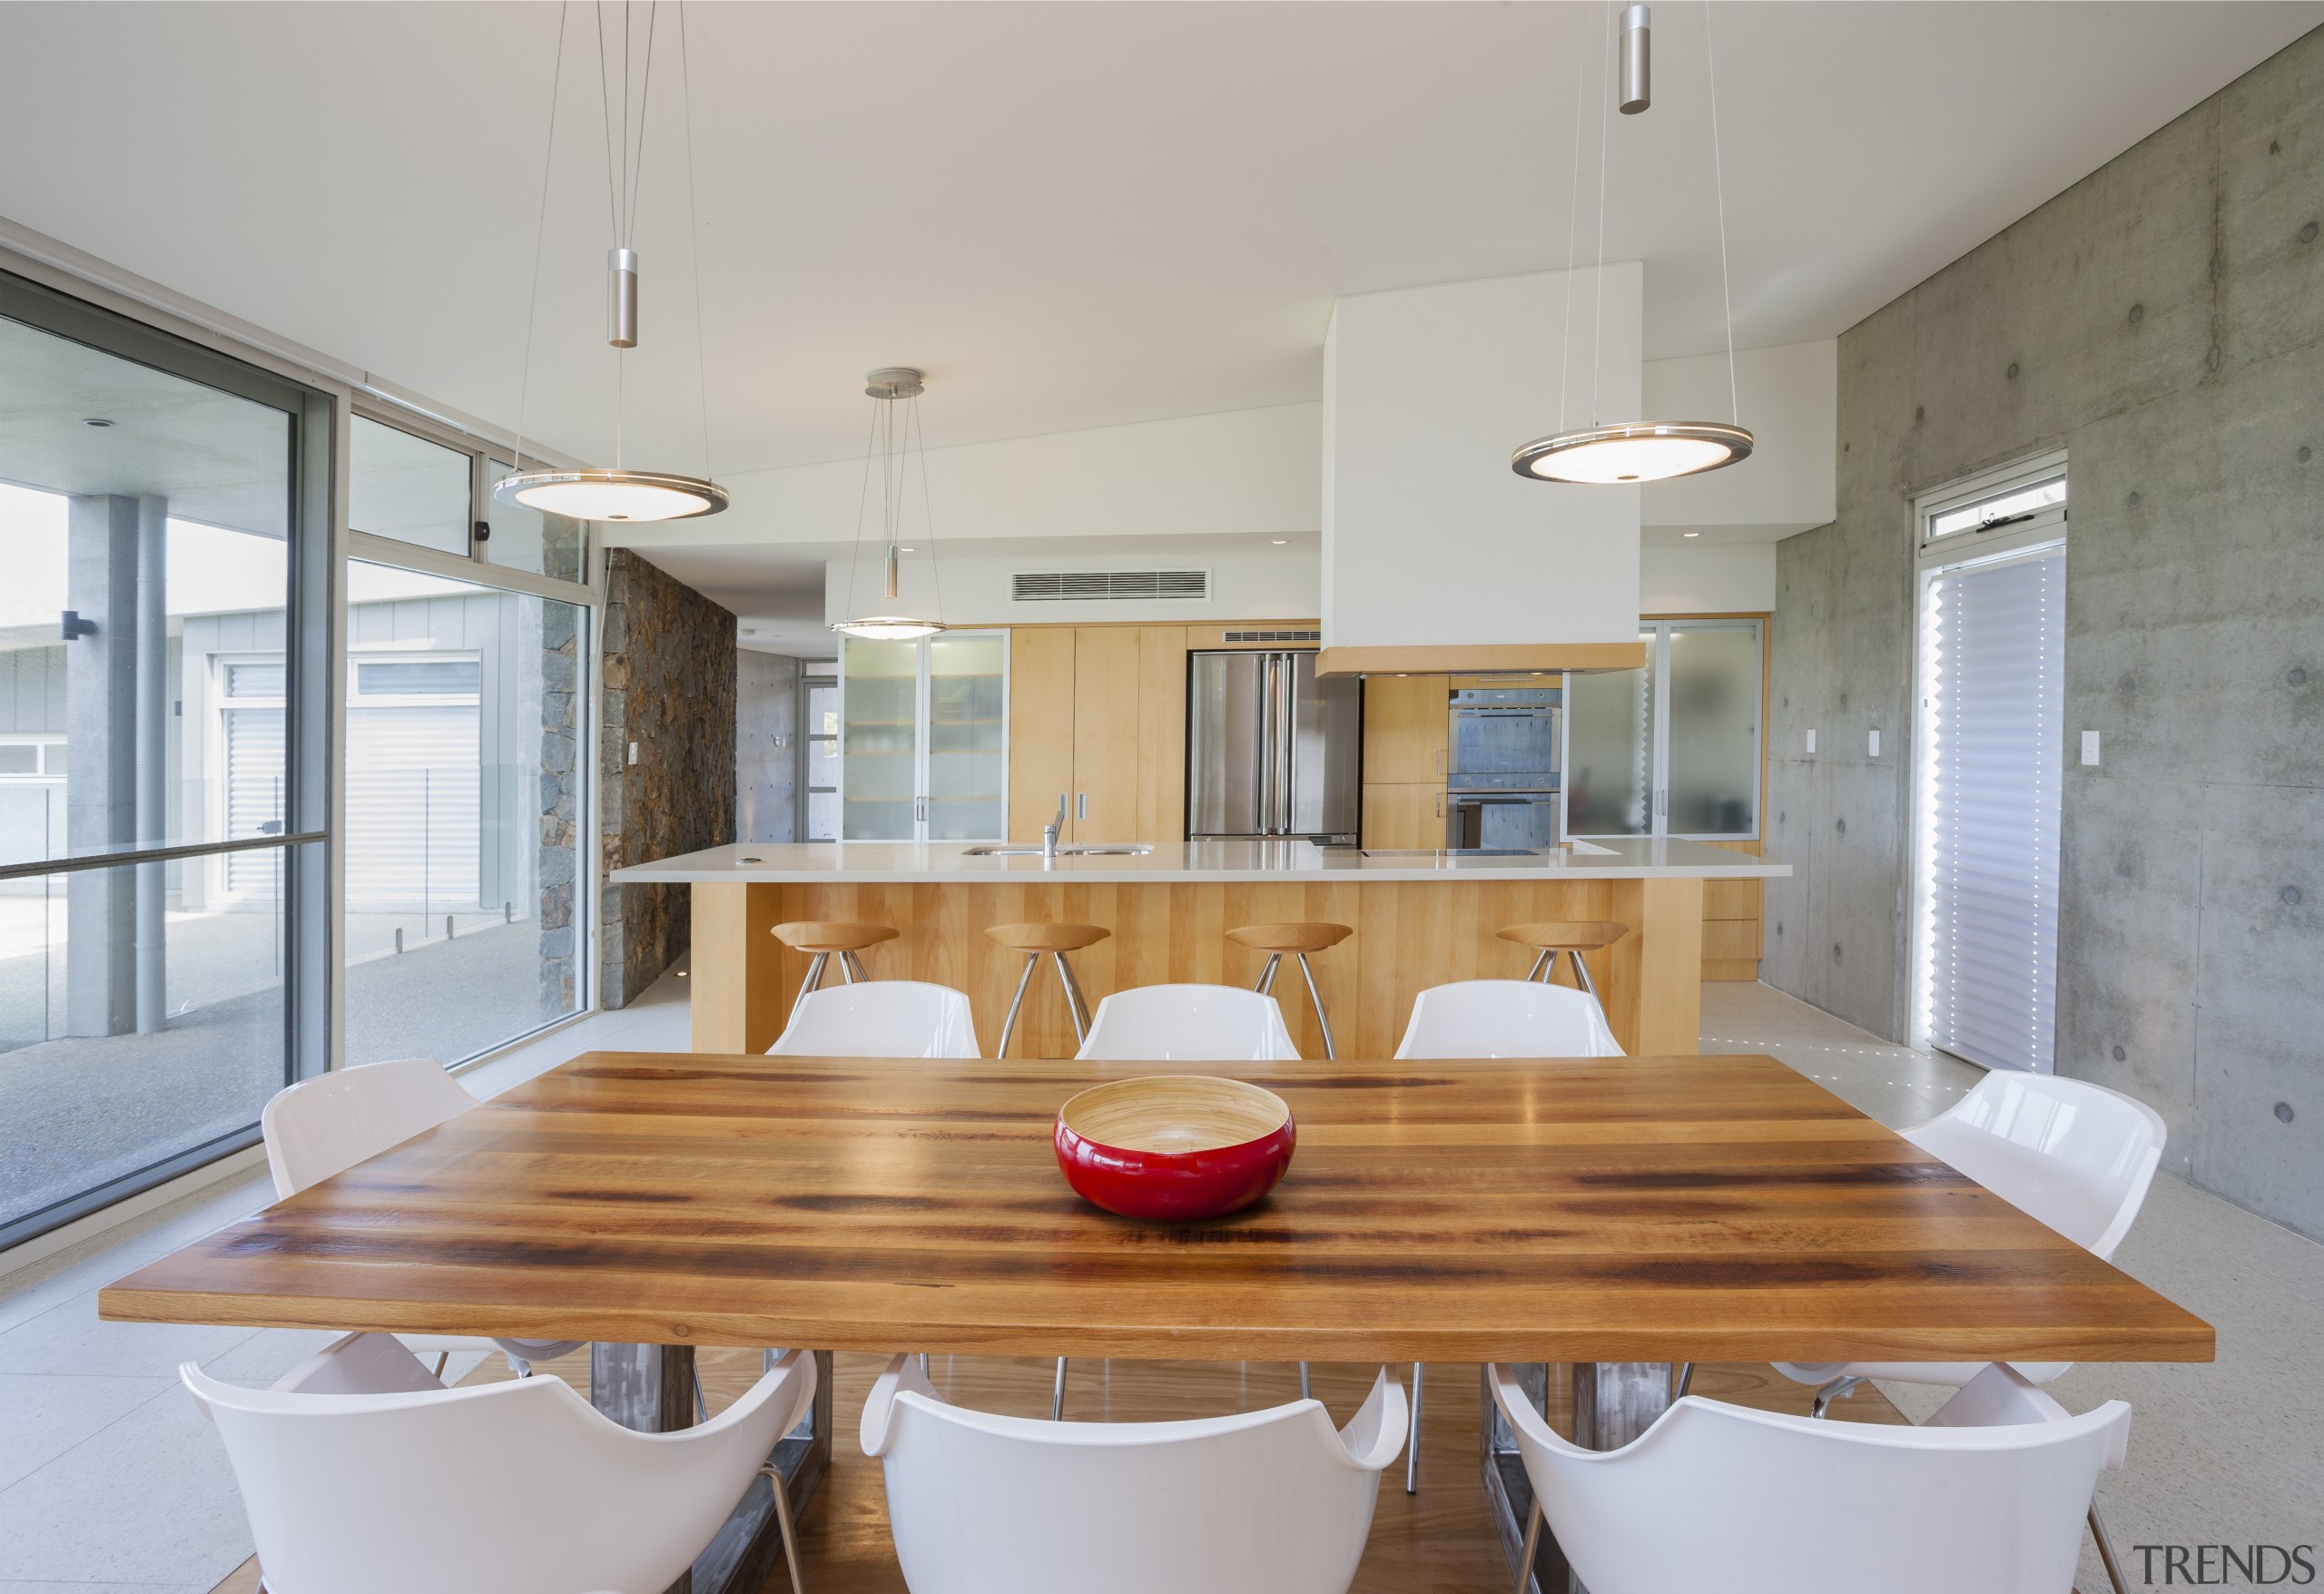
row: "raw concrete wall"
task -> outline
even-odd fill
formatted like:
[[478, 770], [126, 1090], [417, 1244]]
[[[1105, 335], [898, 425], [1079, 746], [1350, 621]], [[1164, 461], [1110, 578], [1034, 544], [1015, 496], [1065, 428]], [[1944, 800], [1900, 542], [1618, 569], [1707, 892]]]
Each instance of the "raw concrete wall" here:
[[[2324, 1229], [2324, 30], [2307, 36], [1842, 336], [1837, 519], [1779, 545], [1768, 844], [1797, 874], [1768, 884], [1767, 979], [1841, 1017], [1896, 1039], [1905, 1033], [1913, 496], [1974, 472], [2063, 446], [2071, 471], [2057, 1068], [2145, 1098], [2171, 1120], [2166, 1167], [2307, 1234]], [[2102, 733], [2102, 767], [2074, 762], [2084, 730]], [[1877, 727], [1886, 757], [1866, 757], [1866, 731]]]
[[737, 841], [786, 842], [798, 840], [798, 705], [801, 666], [797, 658], [743, 649], [738, 654], [736, 757]]

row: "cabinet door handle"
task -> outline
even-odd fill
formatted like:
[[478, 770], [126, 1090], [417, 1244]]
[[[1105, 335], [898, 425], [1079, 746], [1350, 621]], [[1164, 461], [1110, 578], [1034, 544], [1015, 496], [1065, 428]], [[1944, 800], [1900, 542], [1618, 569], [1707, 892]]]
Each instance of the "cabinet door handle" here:
[[1446, 750], [1441, 746], [1435, 750], [1436, 774], [1441, 778], [1446, 773]]
[[1445, 794], [1440, 791], [1435, 797], [1435, 817], [1441, 821], [1444, 816]]
[[1087, 792], [1077, 793], [1075, 816], [1077, 820], [1086, 820], [1088, 816], [1088, 800]]

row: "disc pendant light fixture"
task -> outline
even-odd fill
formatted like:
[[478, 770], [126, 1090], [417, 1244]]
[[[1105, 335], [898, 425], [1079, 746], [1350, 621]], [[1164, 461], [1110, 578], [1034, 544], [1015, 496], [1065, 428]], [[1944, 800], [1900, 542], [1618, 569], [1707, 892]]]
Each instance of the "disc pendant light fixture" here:
[[[1728, 257], [1714, 67], [1709, 77], [1709, 114], [1732, 418], [1728, 421], [1600, 421], [1568, 430], [1562, 423], [1565, 382], [1560, 374], [1561, 427], [1555, 433], [1521, 445], [1512, 454], [1512, 469], [1529, 479], [1589, 485], [1622, 485], [1675, 478], [1724, 467], [1747, 458], [1754, 448], [1754, 435], [1740, 424], [1735, 378], [1731, 301], [1728, 285]], [[1642, 113], [1651, 106], [1649, 6], [1631, 4], [1623, 9], [1615, 72], [1620, 110], [1626, 114]], [[1604, 261], [1604, 147], [1601, 142], [1599, 266], [1601, 278]], [[1571, 296], [1572, 206], [1577, 203], [1580, 139], [1576, 136], [1576, 182], [1570, 194], [1568, 292]], [[1709, 5], [1705, 1], [1706, 64], [1710, 62]], [[1602, 310], [1597, 336], [1602, 343]], [[1593, 373], [1592, 408], [1596, 402], [1596, 380]], [[1579, 134], [1580, 98], [1577, 93], [1577, 131]]]
[[[918, 400], [925, 389], [924, 373], [913, 368], [891, 367], [867, 372], [865, 393], [874, 401], [854, 546], [851, 555], [847, 614], [857, 616], [832, 624], [831, 630], [864, 640], [911, 641], [945, 631], [945, 622], [901, 612], [900, 602], [900, 553], [899, 543], [903, 526], [906, 489], [916, 458], [931, 578], [938, 577], [932, 521], [929, 515], [924, 440], [920, 428]], [[861, 556], [872, 477], [875, 466], [880, 476], [884, 587], [884, 612], [861, 615], [854, 604], [855, 575]], [[937, 607], [940, 613], [940, 579], [935, 579]]]
[[[611, 467], [522, 469], [521, 433], [524, 398], [520, 396], [517, 470], [494, 484], [494, 500], [586, 522], [656, 522], [715, 514], [729, 507], [729, 494], [708, 477], [706, 380], [703, 379], [699, 260], [694, 271], [698, 385], [705, 394], [703, 407], [704, 474], [699, 476], [629, 468], [625, 465], [625, 352], [638, 345], [640, 257], [633, 245], [659, 4], [649, 0], [645, 32], [645, 64], [635, 98], [635, 133], [631, 127], [630, 58], [631, 4], [622, 5], [618, 48], [622, 54], [618, 74], [607, 70], [607, 39], [602, 6], [596, 6], [601, 104], [606, 115], [609, 215], [614, 237], [607, 253], [606, 340], [615, 352], [615, 459]], [[694, 212], [690, 74], [684, 40], [684, 6], [678, 5], [682, 78], [684, 80], [685, 159], [692, 245], [698, 251], [700, 232]], [[548, 145], [553, 159], [557, 93], [561, 88], [566, 7], [561, 5], [556, 71], [553, 74]], [[541, 234], [537, 234], [533, 299], [537, 307], [540, 236], [544, 235], [548, 192], [548, 162], [543, 173]], [[611, 105], [602, 105], [602, 91], [617, 85], [620, 100], [618, 121]], [[528, 310], [525, 383], [528, 388], [532, 312]]]

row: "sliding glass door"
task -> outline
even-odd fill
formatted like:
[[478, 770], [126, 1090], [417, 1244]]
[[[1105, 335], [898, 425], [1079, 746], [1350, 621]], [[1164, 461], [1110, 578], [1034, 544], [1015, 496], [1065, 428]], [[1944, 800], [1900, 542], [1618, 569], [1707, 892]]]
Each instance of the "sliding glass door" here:
[[328, 489], [331, 403], [323, 395], [14, 278], [0, 278], [0, 536], [8, 577], [0, 586], [0, 1247], [254, 1140], [260, 1107], [284, 1083], [328, 1066], [327, 879]]
[[1718, 840], [1748, 840], [1758, 836], [1763, 698], [1763, 622], [1754, 618], [1650, 621], [1640, 627], [1649, 661], [1644, 669], [1571, 675], [1567, 682], [1566, 833], [1578, 836], [1664, 835]]

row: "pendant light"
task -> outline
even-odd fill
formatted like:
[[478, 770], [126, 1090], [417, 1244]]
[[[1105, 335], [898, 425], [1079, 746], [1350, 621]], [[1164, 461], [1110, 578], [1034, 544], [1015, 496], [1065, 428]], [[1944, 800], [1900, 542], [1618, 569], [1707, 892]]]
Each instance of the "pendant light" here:
[[[944, 621], [895, 612], [899, 596], [900, 547], [908, 473], [917, 454], [923, 517], [929, 513], [924, 441], [920, 428], [918, 400], [925, 387], [924, 374], [914, 368], [894, 367], [867, 372], [865, 393], [874, 401], [854, 545], [851, 554], [848, 613], [856, 615], [853, 595], [872, 469], [877, 464], [881, 485], [884, 592], [889, 612], [841, 620], [831, 630], [864, 640], [910, 642], [947, 630]], [[932, 519], [928, 521], [927, 540], [931, 577], [937, 576]], [[937, 608], [940, 611], [940, 578], [936, 581]]]
[[[664, 522], [719, 513], [730, 504], [726, 490], [708, 478], [708, 434], [698, 255], [700, 233], [694, 214], [690, 74], [684, 5], [678, 5], [690, 232], [694, 252], [698, 385], [703, 390], [704, 473], [701, 477], [625, 467], [623, 461], [626, 351], [638, 344], [639, 257], [633, 246], [659, 0], [650, 0], [634, 141], [631, 133], [629, 74], [631, 5], [625, 0], [622, 10], [618, 172], [614, 152], [616, 130], [612, 108], [605, 106], [609, 210], [614, 239], [607, 258], [607, 343], [616, 350], [615, 449], [612, 467], [522, 469], [523, 396], [520, 392], [517, 470], [493, 485], [494, 500], [572, 519], [602, 522]], [[566, 7], [561, 5], [556, 67], [553, 74], [548, 145], [553, 159], [556, 106], [561, 83]], [[540, 239], [545, 232], [549, 172], [545, 160], [540, 224], [537, 236], [532, 305], [537, 308]], [[601, 96], [612, 78], [608, 72], [603, 7], [593, 6], [597, 17]], [[528, 389], [532, 310], [527, 310], [525, 385]]]
[[[1754, 448], [1753, 434], [1738, 423], [1722, 172], [1718, 142], [1714, 65], [1711, 62], [1709, 4], [1705, 0], [1705, 41], [1709, 76], [1709, 110], [1732, 418], [1728, 421], [1662, 421], [1602, 422], [1568, 430], [1563, 424], [1565, 385], [1561, 369], [1560, 389], [1561, 425], [1556, 433], [1527, 442], [1512, 451], [1512, 468], [1529, 479], [1590, 485], [1621, 485], [1674, 478], [1724, 467], [1748, 458]], [[1617, 69], [1621, 113], [1642, 113], [1651, 105], [1649, 7], [1632, 4], [1623, 10]], [[1602, 278], [1604, 253], [1605, 146], [1601, 141], [1599, 243], [1599, 341], [1602, 343]], [[1577, 90], [1576, 182], [1570, 193], [1568, 300], [1571, 304], [1573, 206], [1578, 202], [1580, 93]], [[1593, 370], [1593, 411], [1598, 383]], [[1565, 335], [1571, 343], [1570, 312]]]

